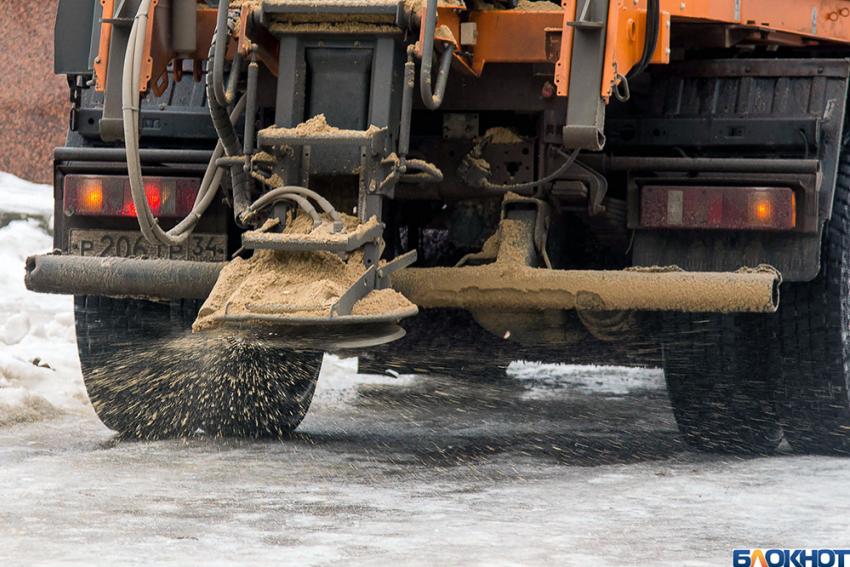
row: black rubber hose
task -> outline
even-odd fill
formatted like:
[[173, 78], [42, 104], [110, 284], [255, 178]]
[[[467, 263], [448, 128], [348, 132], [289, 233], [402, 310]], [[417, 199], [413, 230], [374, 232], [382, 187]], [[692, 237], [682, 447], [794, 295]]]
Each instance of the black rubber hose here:
[[[230, 119], [227, 107], [219, 102], [215, 95], [215, 86], [214, 73], [207, 72], [207, 95], [210, 113], [214, 127], [220, 139], [226, 155], [232, 157], [241, 155], [242, 146], [239, 142], [234, 126]], [[244, 165], [241, 163], [230, 166], [233, 199], [234, 215], [238, 224], [242, 224], [243, 216], [250, 205], [248, 192], [249, 180], [248, 176], [244, 169]], [[217, 44], [223, 39], [218, 37], [219, 33], [227, 34], [226, 27], [216, 29], [209, 52], [209, 68], [214, 69], [216, 65]], [[226, 0], [222, 0], [223, 5]]]
[[644, 71], [647, 68], [651, 61], [658, 44], [658, 39], [660, 32], [661, 19], [660, 0], [648, 0], [648, 7], [647, 11], [648, 23], [647, 25], [651, 28], [645, 41], [645, 47], [641, 63]]
[[513, 184], [493, 184], [488, 180], [484, 180], [481, 184], [482, 187], [492, 194], [503, 194], [509, 192], [515, 192], [520, 194], [540, 187], [554, 180], [571, 168], [579, 154], [580, 149], [574, 149], [567, 157], [563, 164], [556, 170], [545, 177], [532, 182]]
[[631, 79], [645, 71], [649, 64], [657, 48], [661, 22], [660, 0], [648, 0], [646, 23], [646, 30], [643, 54], [637, 65], [631, 69], [627, 75], [627, 79]]

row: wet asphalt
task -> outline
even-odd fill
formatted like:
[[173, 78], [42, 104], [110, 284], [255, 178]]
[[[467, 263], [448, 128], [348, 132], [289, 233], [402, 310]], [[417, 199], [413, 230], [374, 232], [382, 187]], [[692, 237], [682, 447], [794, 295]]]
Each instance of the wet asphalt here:
[[332, 388], [319, 389], [310, 414], [295, 435], [283, 440], [214, 439], [205, 436], [149, 442], [121, 440], [100, 424], [92, 412], [70, 413], [0, 429], [0, 565], [731, 565], [733, 548], [840, 547], [850, 540], [850, 459], [792, 455], [784, 444], [778, 455], [763, 458], [691, 453], [678, 434], [657, 370], [646, 370], [646, 380], [625, 392], [598, 391], [570, 375], [484, 382], [435, 375], [377, 380], [335, 376]]

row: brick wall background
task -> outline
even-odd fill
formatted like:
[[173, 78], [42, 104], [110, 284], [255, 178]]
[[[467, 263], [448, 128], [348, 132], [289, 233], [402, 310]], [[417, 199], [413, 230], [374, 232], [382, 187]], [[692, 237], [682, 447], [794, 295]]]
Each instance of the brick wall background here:
[[64, 76], [54, 76], [53, 71], [53, 30], [58, 0], [0, 0], [0, 171], [5, 171], [32, 181], [47, 183], [52, 182], [52, 154], [55, 147], [64, 144], [70, 107], [69, 94]]

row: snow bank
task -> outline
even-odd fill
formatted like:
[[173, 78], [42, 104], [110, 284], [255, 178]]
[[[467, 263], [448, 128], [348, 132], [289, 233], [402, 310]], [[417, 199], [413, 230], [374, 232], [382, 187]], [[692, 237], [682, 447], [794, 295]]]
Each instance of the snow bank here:
[[52, 189], [48, 186], [29, 183], [11, 175], [0, 173], [0, 219], [18, 218], [23, 220], [12, 220], [0, 228], [0, 313], [0, 425], [45, 418], [64, 411], [80, 411], [88, 405], [77, 356], [73, 323], [73, 302], [72, 297], [30, 293], [24, 286], [24, 261], [28, 255], [49, 251], [52, 247], [52, 238], [45, 229], [52, 218]]
[[8, 224], [10, 219], [21, 219], [32, 218], [40, 221], [43, 226], [52, 226], [53, 208], [54, 204], [52, 187], [48, 185], [35, 184], [7, 173], [0, 172], [0, 225]]

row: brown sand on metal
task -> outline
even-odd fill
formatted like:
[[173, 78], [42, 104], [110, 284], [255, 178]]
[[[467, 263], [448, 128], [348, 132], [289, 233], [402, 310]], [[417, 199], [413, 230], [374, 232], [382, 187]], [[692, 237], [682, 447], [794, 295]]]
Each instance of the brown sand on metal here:
[[491, 137], [490, 143], [499, 145], [504, 144], [519, 144], [525, 142], [514, 130], [504, 127], [495, 127], [487, 130], [484, 135], [479, 137], [474, 140], [477, 144], [487, 137]]
[[[333, 220], [329, 214], [324, 213], [320, 214], [323, 224], [314, 230], [312, 217], [305, 213], [301, 212], [293, 219], [293, 212], [290, 212], [288, 222], [284, 232], [286, 234], [320, 234], [329, 236], [333, 235]], [[344, 225], [346, 235], [350, 235], [353, 233], [359, 233], [374, 227], [378, 224], [376, 217], [372, 217], [365, 223], [361, 224], [358, 218], [344, 213], [339, 213]]]
[[[293, 221], [290, 214], [290, 220], [284, 230], [284, 234], [298, 235], [300, 240], [333, 243], [342, 242], [372, 230], [379, 224], [375, 216], [371, 217], [366, 223], [360, 223], [356, 217], [344, 214], [339, 214], [343, 221], [344, 231], [334, 232], [333, 220], [329, 214], [319, 214], [323, 224], [313, 229], [313, 218], [302, 211]], [[266, 240], [273, 243], [277, 234], [264, 231], [271, 221], [267, 221], [260, 230], [251, 233], [252, 238], [259, 240]]]
[[519, 0], [516, 10], [519, 11], [560, 11], [564, 8], [558, 4], [552, 2], [544, 1]]
[[[212, 329], [221, 325], [215, 319], [224, 315], [283, 314], [293, 317], [329, 317], [332, 305], [365, 273], [362, 250], [354, 251], [344, 260], [334, 253], [321, 251], [303, 252], [272, 250], [257, 250], [249, 260], [238, 258], [230, 262], [222, 271], [213, 290], [201, 308], [193, 327], [194, 331]], [[393, 290], [374, 291], [357, 304], [355, 314], [377, 314], [402, 312], [413, 308], [412, 304], [399, 294], [385, 292]], [[374, 216], [366, 224], [359, 224], [356, 217], [342, 214], [346, 233], [331, 234], [332, 224], [328, 221], [312, 232], [328, 240], [348, 237], [352, 234], [375, 226], [378, 221]], [[308, 235], [312, 229], [312, 218], [302, 212], [288, 223], [284, 233]], [[324, 220], [331, 221], [327, 215]]]
[[[427, 0], [405, 0], [405, 10], [408, 12], [419, 13], [423, 11], [427, 4]], [[462, 7], [464, 4], [462, 0], [438, 0], [438, 6], [455, 7]]]
[[441, 39], [449, 41], [456, 43], [457, 41], [454, 35], [449, 27], [445, 25], [442, 25], [436, 28], [434, 36], [437, 39]]
[[397, 26], [367, 22], [351, 21], [338, 21], [334, 22], [273, 22], [270, 29], [273, 33], [314, 33], [319, 32], [342, 33], [400, 33], [401, 31]]
[[455, 307], [473, 310], [480, 309], [531, 310], [543, 309], [640, 310], [661, 310], [672, 309], [693, 312], [772, 312], [776, 309], [775, 288], [778, 274], [772, 269], [749, 270], [736, 273], [694, 273], [670, 271], [647, 272], [627, 271], [568, 271], [539, 269], [519, 266], [511, 262], [458, 268], [426, 268], [405, 270], [392, 276], [393, 287], [422, 308]]
[[412, 309], [414, 306], [404, 295], [392, 289], [385, 289], [381, 290], [375, 290], [355, 304], [352, 310], [352, 315], [378, 315], [392, 313], [400, 313]]
[[[270, 127], [262, 132], [271, 135], [297, 136], [302, 137], [342, 136], [349, 135], [362, 134], [361, 131], [339, 129], [328, 124], [324, 115], [320, 114], [293, 128], [282, 128]], [[374, 134], [380, 130], [377, 126], [371, 126], [365, 133]]]
[[283, 313], [294, 317], [298, 316], [321, 317], [330, 315], [331, 305], [363, 274], [362, 253], [353, 253], [346, 262], [331, 252], [300, 252], [269, 250], [258, 250], [249, 260], [237, 258], [224, 268], [210, 296], [201, 308], [198, 318], [193, 326], [195, 331], [218, 327], [220, 323], [212, 319], [225, 315], [237, 315]]

